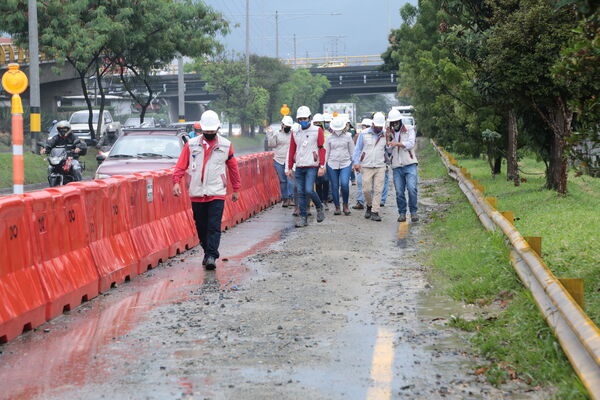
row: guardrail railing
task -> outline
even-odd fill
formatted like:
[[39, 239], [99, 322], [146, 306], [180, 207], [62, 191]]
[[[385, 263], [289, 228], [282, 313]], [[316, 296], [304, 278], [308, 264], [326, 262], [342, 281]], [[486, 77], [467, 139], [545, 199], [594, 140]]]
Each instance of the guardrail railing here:
[[439, 154], [451, 177], [457, 181], [459, 186], [471, 204], [479, 219], [487, 230], [502, 230], [511, 247], [510, 256], [512, 264], [524, 285], [530, 290], [538, 307], [557, 338], [575, 371], [593, 399], [600, 399], [600, 330], [546, 265], [539, 253], [541, 249], [533, 250], [538, 243], [529, 243], [513, 225], [513, 217], [511, 212], [502, 213], [496, 210], [496, 198], [486, 198], [484, 194], [485, 188], [477, 181], [472, 179], [466, 168], [461, 168], [453, 157], [432, 140], [432, 144]]

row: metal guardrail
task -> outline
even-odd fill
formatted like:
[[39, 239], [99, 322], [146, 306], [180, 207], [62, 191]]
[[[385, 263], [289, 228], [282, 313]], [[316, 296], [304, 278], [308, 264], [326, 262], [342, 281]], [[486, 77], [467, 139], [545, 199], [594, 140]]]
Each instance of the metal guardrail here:
[[477, 182], [469, 179], [458, 166], [455, 160], [432, 140], [432, 144], [439, 154], [451, 177], [456, 180], [482, 223], [488, 231], [500, 229], [505, 235], [511, 246], [510, 256], [512, 264], [526, 287], [530, 290], [538, 307], [557, 338], [575, 371], [589, 392], [592, 399], [600, 400], [600, 330], [582, 309], [546, 265], [543, 260], [514, 226], [511, 222], [485, 199], [481, 185]]
[[[29, 63], [29, 55], [28, 51], [18, 47], [12, 44], [0, 44], [0, 67], [5, 67], [11, 63], [18, 63], [21, 65]], [[40, 61], [48, 61], [46, 57], [42, 54], [40, 54]]]
[[289, 66], [307, 68], [311, 67], [324, 68], [330, 68], [351, 66], [374, 65], [383, 63], [380, 55], [368, 55], [364, 56], [352, 56], [330, 57], [301, 58], [291, 59], [281, 59], [281, 62]]

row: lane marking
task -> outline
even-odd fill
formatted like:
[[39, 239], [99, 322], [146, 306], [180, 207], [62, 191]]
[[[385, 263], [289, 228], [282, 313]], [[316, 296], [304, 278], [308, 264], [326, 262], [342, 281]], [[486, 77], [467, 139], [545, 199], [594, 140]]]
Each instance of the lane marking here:
[[405, 222], [400, 222], [398, 227], [398, 231], [397, 233], [398, 239], [406, 239], [408, 235], [409, 227], [408, 221], [403, 221]]
[[372, 383], [368, 390], [367, 395], [367, 400], [387, 400], [391, 398], [391, 384], [393, 380], [393, 363], [395, 355], [394, 348], [394, 338], [392, 332], [385, 328], [379, 328], [377, 337], [374, 349], [371, 370], [371, 376]]

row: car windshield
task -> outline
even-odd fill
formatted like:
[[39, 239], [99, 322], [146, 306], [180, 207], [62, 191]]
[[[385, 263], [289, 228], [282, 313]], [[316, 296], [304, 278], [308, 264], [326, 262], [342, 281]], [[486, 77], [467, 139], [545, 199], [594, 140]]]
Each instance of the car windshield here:
[[139, 126], [140, 122], [139, 123], [140, 119], [136, 117], [137, 118], [129, 118], [126, 120], [124, 125], [127, 126]]
[[121, 137], [114, 145], [108, 157], [153, 157], [178, 158], [181, 152], [182, 148], [180, 140], [177, 136], [156, 136], [133, 135]]
[[[89, 113], [85, 112], [81, 113], [77, 113], [73, 114], [70, 121], [71, 124], [86, 124], [88, 123], [88, 119]], [[98, 121], [98, 113], [94, 113], [93, 116], [93, 122], [95, 125]]]

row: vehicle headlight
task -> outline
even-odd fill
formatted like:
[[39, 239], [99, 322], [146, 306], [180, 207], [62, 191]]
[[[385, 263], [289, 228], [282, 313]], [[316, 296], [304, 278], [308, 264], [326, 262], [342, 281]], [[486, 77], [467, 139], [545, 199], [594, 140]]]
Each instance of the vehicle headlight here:
[[49, 157], [50, 164], [53, 165], [58, 165], [61, 161], [62, 157]]
[[95, 175], [95, 179], [100, 179], [109, 178], [110, 176], [111, 175], [103, 174], [96, 173]]

